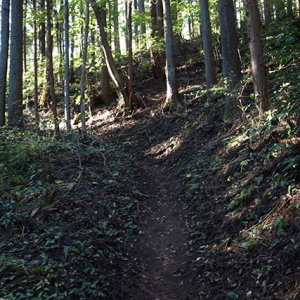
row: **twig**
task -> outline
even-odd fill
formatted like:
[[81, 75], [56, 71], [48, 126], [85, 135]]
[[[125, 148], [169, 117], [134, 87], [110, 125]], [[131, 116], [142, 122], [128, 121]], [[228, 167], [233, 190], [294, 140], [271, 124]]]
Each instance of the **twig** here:
[[80, 156], [79, 156], [78, 152], [75, 152], [78, 158], [79, 162], [79, 169], [83, 170]]
[[107, 165], [106, 162], [107, 161], [105, 156], [100, 150], [100, 153], [102, 156], [104, 160], [104, 163], [103, 161], [104, 165], [105, 169]]

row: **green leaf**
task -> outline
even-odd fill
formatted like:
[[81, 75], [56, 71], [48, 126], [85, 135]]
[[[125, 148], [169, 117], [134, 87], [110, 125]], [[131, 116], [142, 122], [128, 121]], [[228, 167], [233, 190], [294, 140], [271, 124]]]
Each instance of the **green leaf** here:
[[232, 291], [233, 292], [228, 292], [227, 295], [234, 298], [235, 299], [239, 299], [239, 295]]
[[68, 246], [64, 246], [64, 254], [66, 261], [67, 259], [67, 258], [69, 250], [70, 247]]

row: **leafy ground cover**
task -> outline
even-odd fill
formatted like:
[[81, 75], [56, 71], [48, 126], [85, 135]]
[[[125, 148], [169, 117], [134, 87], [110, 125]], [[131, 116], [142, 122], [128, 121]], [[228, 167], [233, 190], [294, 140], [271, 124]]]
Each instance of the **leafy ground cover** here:
[[0, 237], [0, 296], [6, 299], [300, 299], [299, 266], [300, 254], [300, 188], [299, 85], [299, 30], [288, 22], [265, 32], [265, 56], [269, 70], [270, 91], [272, 108], [265, 116], [258, 116], [250, 97], [251, 87], [246, 70], [244, 83], [237, 92], [241, 105], [241, 115], [230, 123], [223, 123], [222, 112], [224, 97], [222, 87], [211, 91], [209, 100], [201, 87], [204, 81], [203, 64], [186, 59], [194, 49], [187, 44], [177, 59], [178, 63], [187, 62], [178, 68], [180, 97], [187, 104], [179, 114], [162, 114], [161, 102], [164, 98], [164, 82], [159, 80], [145, 80], [135, 87], [145, 106], [124, 118], [115, 106], [98, 109], [89, 124], [90, 135], [83, 139], [79, 132], [66, 135], [60, 143], [45, 132], [26, 132], [0, 131], [0, 224], [2, 233]]

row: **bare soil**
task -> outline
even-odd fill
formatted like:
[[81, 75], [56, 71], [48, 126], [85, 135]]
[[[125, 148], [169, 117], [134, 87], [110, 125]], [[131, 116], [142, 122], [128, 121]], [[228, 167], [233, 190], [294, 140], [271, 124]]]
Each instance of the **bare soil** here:
[[141, 222], [142, 235], [138, 243], [135, 247], [137, 258], [137, 276], [131, 290], [129, 299], [135, 300], [142, 299], [156, 300], [171, 299], [188, 299], [188, 287], [189, 283], [186, 275], [188, 268], [187, 254], [188, 248], [188, 232], [184, 216], [184, 192], [182, 183], [174, 175], [172, 170], [149, 161], [141, 163], [146, 179], [149, 183], [147, 189], [149, 200], [146, 209], [141, 207], [142, 211]]

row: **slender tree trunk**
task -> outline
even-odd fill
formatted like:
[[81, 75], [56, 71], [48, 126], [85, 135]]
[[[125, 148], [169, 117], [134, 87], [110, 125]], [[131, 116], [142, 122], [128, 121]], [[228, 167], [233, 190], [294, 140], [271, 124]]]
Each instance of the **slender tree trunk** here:
[[9, 16], [10, 0], [2, 0], [1, 21], [1, 37], [0, 60], [0, 127], [4, 126], [5, 124], [5, 106], [7, 79], [7, 66], [8, 56], [9, 34]]
[[[35, 113], [35, 117], [37, 125], [38, 125], [39, 121], [38, 104], [38, 64], [37, 41], [37, 24], [36, 17], [34, 17], [33, 29], [34, 29], [34, 73], [34, 101]], [[36, 16], [36, 0], [33, 0], [33, 7], [34, 13]]]
[[[144, 0], [138, 0], [138, 6], [140, 15], [144, 15], [145, 13], [145, 7]], [[141, 34], [144, 36], [146, 33], [146, 27], [145, 22], [141, 22]]]
[[[110, 103], [111, 101], [111, 97], [109, 81], [109, 75], [108, 68], [105, 61], [105, 58], [103, 58], [101, 72], [101, 92], [103, 103], [106, 105]], [[101, 11], [102, 15], [102, 20], [105, 27], [106, 27], [107, 22], [106, 17], [106, 10], [103, 10]]]
[[[63, 29], [64, 25], [62, 20], [59, 18], [58, 17], [57, 24], [57, 45], [59, 53], [59, 62], [58, 81], [59, 83], [64, 84], [63, 80], [64, 80], [63, 72], [63, 68], [64, 62], [63, 63], [64, 58], [64, 54], [63, 45], [64, 42], [63, 37]], [[63, 13], [64, 7], [64, 0], [61, 0], [60, 2], [59, 15], [64, 15], [64, 11]]]
[[163, 38], [164, 36], [164, 24], [163, 7], [162, 0], [157, 0], [156, 2], [156, 6], [157, 22], [157, 26], [158, 36], [159, 38]]
[[127, 15], [128, 23], [128, 29], [127, 27], [128, 33], [128, 86], [129, 104], [131, 108], [132, 104], [136, 102], [136, 99], [133, 88], [133, 59], [132, 40], [132, 0], [128, 0], [128, 17]]
[[47, 51], [48, 69], [50, 89], [51, 93], [52, 107], [52, 112], [53, 114], [55, 131], [57, 139], [61, 138], [60, 134], [58, 121], [57, 106], [57, 100], [55, 92], [55, 86], [53, 68], [53, 46], [52, 25], [51, 15], [53, 8], [53, 0], [47, 0]]
[[[109, 27], [107, 28], [108, 36], [108, 40], [110, 45], [112, 45], [112, 38], [113, 40], [112, 33], [112, 26], [111, 22], [106, 23], [106, 27]], [[107, 7], [106, 11], [108, 12], [108, 19], [109, 21], [112, 20], [112, 5], [111, 1], [107, 1]]]
[[40, 0], [40, 5], [42, 17], [42, 19], [40, 23], [39, 40], [41, 56], [41, 60], [44, 60], [44, 58], [46, 55], [46, 45], [45, 41], [46, 31], [45, 19], [43, 15], [44, 14], [45, 6], [45, 0]]
[[293, 16], [293, 1], [291, 0], [287, 0], [287, 16], [288, 18], [292, 18]]
[[[125, 26], [127, 30], [128, 27], [128, 18], [127, 20], [128, 12], [128, 1], [126, 0], [124, 0], [124, 4], [125, 18]], [[126, 55], [128, 52], [128, 40], [127, 31], [125, 31], [125, 39], [126, 51]]]
[[161, 55], [160, 54], [155, 48], [157, 42], [159, 38], [158, 39], [157, 32], [157, 19], [156, 2], [155, 0], [151, 0], [150, 6], [151, 26], [151, 39], [152, 43], [150, 51], [151, 59], [151, 64], [152, 74], [154, 79], [162, 78], [165, 74], [164, 69], [164, 62]]
[[211, 27], [209, 12], [209, 7], [208, 0], [200, 0], [201, 18], [202, 30], [202, 34], [204, 51], [205, 67], [206, 79], [207, 87], [209, 88], [216, 84], [217, 80], [215, 68], [215, 64], [214, 59], [212, 42]]
[[163, 0], [163, 4], [165, 15], [165, 23], [166, 45], [166, 74], [167, 90], [167, 94], [165, 102], [163, 106], [165, 111], [169, 109], [172, 111], [176, 111], [181, 105], [178, 98], [178, 94], [176, 78], [176, 72], [174, 54], [173, 43], [173, 39], [172, 18], [171, 13], [170, 0]]
[[40, 4], [41, 10], [41, 20], [40, 27], [39, 38], [41, 57], [41, 65], [44, 71], [43, 82], [43, 86], [42, 93], [40, 101], [42, 106], [49, 108], [50, 106], [50, 96], [48, 83], [50, 82], [49, 73], [50, 72], [47, 72], [46, 49], [46, 33], [45, 12], [45, 0], [41, 0]]
[[64, 7], [65, 30], [65, 92], [64, 90], [65, 94], [64, 96], [65, 100], [65, 117], [66, 127], [68, 131], [71, 130], [70, 117], [70, 102], [69, 81], [69, 0], [65, 0]]
[[[233, 4], [233, 0], [219, 0], [218, 2], [220, 19], [221, 39], [223, 62], [223, 73], [224, 77], [229, 81], [229, 90], [233, 90], [239, 82], [242, 76], [241, 74], [240, 61], [238, 53], [238, 43], [236, 25], [236, 19], [235, 12]], [[226, 98], [224, 114], [224, 121], [229, 121], [238, 111], [238, 102], [236, 98], [227, 96]]]
[[119, 73], [115, 65], [115, 64], [110, 47], [108, 42], [106, 33], [101, 16], [101, 8], [96, 4], [96, 0], [90, 0], [93, 10], [94, 10], [99, 29], [102, 42], [102, 47], [104, 54], [109, 73], [116, 88], [119, 97], [122, 103], [124, 103], [125, 107], [128, 108], [130, 107], [129, 97], [127, 91], [127, 86], [121, 75]]
[[26, 16], [27, 4], [27, 0], [25, 0], [24, 3], [25, 8], [24, 11], [24, 17], [23, 36], [23, 50], [24, 58], [23, 56], [24, 70], [24, 75], [27, 71], [27, 40], [26, 23]]
[[113, 14], [114, 32], [114, 39], [115, 51], [118, 53], [120, 53], [120, 46], [119, 29], [119, 24], [118, 17], [119, 19], [118, 4], [118, 0], [113, 0], [113, 10], [114, 10]]
[[[75, 45], [74, 32], [71, 37], [71, 50], [70, 59], [71, 57], [70, 66], [70, 82], [71, 84], [75, 82], [75, 78], [74, 61], [74, 55]], [[75, 18], [74, 14], [73, 13], [71, 18], [72, 20], [72, 24], [74, 24]]]
[[271, 21], [271, 7], [270, 0], [264, 0], [264, 8], [265, 24], [265, 28], [266, 28], [270, 25]]
[[282, 20], [286, 17], [285, 10], [285, 2], [284, 4], [283, 0], [276, 0], [275, 2], [274, 0], [275, 8], [276, 16], [276, 20]]
[[23, 16], [23, 1], [19, 0], [11, 0], [11, 33], [10, 56], [9, 88], [8, 107], [8, 125], [12, 127], [23, 127], [22, 115], [23, 117], [23, 105], [22, 103], [23, 99], [22, 90], [23, 86], [22, 67], [22, 63], [23, 53], [22, 48], [23, 40], [22, 42]]
[[[138, 22], [135, 22], [134, 25], [134, 30], [135, 40], [136, 48], [140, 47], [139, 46], [139, 37], [138, 26]], [[138, 8], [137, 0], [134, 0], [134, 10], [137, 10]]]
[[81, 116], [82, 130], [83, 134], [86, 134], [85, 112], [85, 76], [86, 72], [87, 56], [88, 41], [89, 23], [89, 0], [86, 0], [86, 7], [85, 26], [84, 36], [83, 55], [82, 67], [81, 78], [81, 101], [80, 105], [81, 109]]
[[259, 112], [262, 114], [267, 110], [269, 106], [268, 89], [263, 56], [263, 52], [260, 33], [260, 17], [259, 13], [257, 0], [244, 0], [246, 10], [247, 22], [249, 38], [249, 43], [251, 58], [251, 63], [253, 78], [254, 86], [254, 90], [256, 95], [256, 99], [259, 104]]

